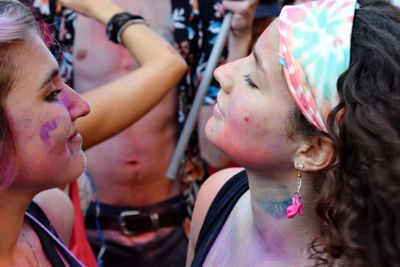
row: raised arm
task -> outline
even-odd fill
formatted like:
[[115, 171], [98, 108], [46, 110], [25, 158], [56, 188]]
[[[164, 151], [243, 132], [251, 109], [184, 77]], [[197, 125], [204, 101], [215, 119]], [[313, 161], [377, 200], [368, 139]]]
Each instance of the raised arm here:
[[[87, 149], [124, 129], [136, 121], [163, 99], [166, 94], [176, 85], [183, 75], [187, 67], [185, 62], [171, 46], [145, 24], [136, 23], [129, 26], [122, 32], [122, 40], [124, 45], [131, 53], [141, 66], [130, 73], [101, 87], [89, 91], [83, 94], [92, 107], [89, 115], [77, 121], [77, 126], [84, 139], [83, 149]], [[110, 0], [92, 0], [88, 1], [76, 0], [59, 0], [65, 7], [70, 8], [86, 16], [93, 18], [106, 25], [113, 15], [124, 11]]]
[[228, 41], [228, 55], [227, 62], [231, 61], [247, 56], [249, 53], [252, 37], [252, 33], [253, 21], [256, 9], [259, 3], [259, 0], [248, 0], [244, 1], [223, 1], [224, 8], [229, 11], [233, 12], [234, 15], [232, 21], [231, 30]]

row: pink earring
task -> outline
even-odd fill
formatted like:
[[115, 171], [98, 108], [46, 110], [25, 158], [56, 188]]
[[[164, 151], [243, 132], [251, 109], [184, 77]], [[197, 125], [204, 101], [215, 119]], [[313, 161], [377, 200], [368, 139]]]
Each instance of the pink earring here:
[[301, 169], [305, 168], [303, 167], [305, 166], [301, 163], [296, 163], [297, 173], [297, 190], [294, 194], [291, 205], [287, 207], [287, 218], [292, 219], [290, 218], [294, 218], [297, 215], [302, 216], [303, 214], [303, 206], [301, 202], [300, 203], [301, 195], [300, 191], [302, 183], [300, 168]]

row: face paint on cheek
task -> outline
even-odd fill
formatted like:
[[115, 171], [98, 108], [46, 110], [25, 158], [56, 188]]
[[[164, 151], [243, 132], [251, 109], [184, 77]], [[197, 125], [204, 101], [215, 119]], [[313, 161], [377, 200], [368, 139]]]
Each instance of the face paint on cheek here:
[[53, 119], [43, 124], [40, 130], [40, 134], [41, 140], [47, 143], [50, 141], [50, 132], [56, 129], [58, 126], [57, 120], [53, 118]]
[[71, 102], [70, 96], [66, 94], [64, 94], [62, 98], [61, 100], [60, 98], [60, 103], [68, 109], [69, 105], [70, 107], [69, 103]]
[[58, 152], [64, 153], [68, 145], [68, 141], [73, 129], [69, 115], [64, 114], [67, 116], [60, 116], [54, 117], [50, 119], [41, 126], [40, 131], [40, 135], [41, 141], [43, 141], [50, 150], [48, 151], [51, 153], [60, 153]]

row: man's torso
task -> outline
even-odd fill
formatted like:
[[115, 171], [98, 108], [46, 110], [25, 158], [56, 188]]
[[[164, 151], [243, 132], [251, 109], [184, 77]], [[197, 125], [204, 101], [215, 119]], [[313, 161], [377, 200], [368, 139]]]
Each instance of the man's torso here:
[[[179, 185], [165, 178], [165, 173], [175, 146], [177, 136], [176, 117], [176, 92], [171, 92], [165, 99], [144, 117], [124, 131], [91, 149], [87, 152], [88, 160], [88, 169], [94, 180], [100, 201], [110, 204], [139, 206], [155, 203], [166, 199], [179, 193]], [[74, 52], [75, 86], [78, 91], [92, 89], [122, 76], [138, 66], [126, 48], [112, 44], [106, 37], [104, 26], [93, 20], [78, 15], [76, 23], [76, 31]], [[163, 35], [170, 42], [172, 38], [170, 0], [154, 0], [126, 1], [120, 0], [116, 2], [129, 12], [143, 16], [152, 28]], [[162, 82], [155, 79], [155, 82]]]

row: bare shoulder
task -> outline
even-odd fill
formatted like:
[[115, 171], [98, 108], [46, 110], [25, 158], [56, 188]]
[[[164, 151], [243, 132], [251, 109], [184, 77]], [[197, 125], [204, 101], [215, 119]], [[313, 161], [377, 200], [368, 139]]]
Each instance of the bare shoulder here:
[[190, 237], [188, 251], [188, 264], [192, 261], [194, 249], [196, 245], [199, 233], [204, 221], [205, 217], [212, 202], [223, 185], [235, 175], [244, 169], [242, 168], [228, 168], [217, 172], [208, 178], [205, 182], [201, 187], [196, 200], [192, 219], [191, 224], [190, 233]]
[[229, 169], [224, 169], [215, 173], [207, 179], [201, 187], [195, 204], [195, 214], [193, 215], [193, 219], [202, 224], [205, 216], [212, 202], [223, 185], [235, 175], [244, 169], [242, 168], [227, 168]]
[[74, 221], [74, 210], [73, 205], [68, 195], [63, 191], [57, 188], [51, 189], [41, 192], [34, 197], [33, 201], [40, 206], [46, 215], [59, 236], [65, 244], [68, 244], [71, 234]]

